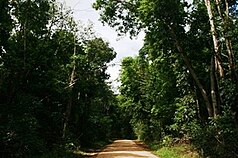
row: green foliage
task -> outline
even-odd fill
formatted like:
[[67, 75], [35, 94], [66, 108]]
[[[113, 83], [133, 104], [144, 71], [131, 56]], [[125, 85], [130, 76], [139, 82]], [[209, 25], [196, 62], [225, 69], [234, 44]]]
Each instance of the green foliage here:
[[201, 149], [201, 154], [205, 157], [209, 156], [213, 158], [218, 157], [237, 157], [237, 153], [238, 145], [237, 147], [238, 140], [237, 129], [234, 125], [234, 123], [230, 113], [226, 111], [223, 116], [220, 117], [216, 120], [212, 120], [207, 124], [202, 126], [197, 123], [194, 123], [190, 125], [190, 134], [192, 143], [199, 149]]
[[184, 144], [186, 145], [177, 145], [170, 147], [164, 147], [160, 149], [157, 150], [156, 154], [162, 158], [199, 158], [199, 156], [196, 152], [196, 151], [193, 150], [191, 146]]
[[[102, 21], [117, 29], [119, 33], [129, 33], [132, 37], [144, 29], [146, 34], [143, 47], [140, 51], [139, 56], [125, 58], [122, 62], [122, 68], [120, 78], [122, 84], [120, 88], [121, 102], [129, 111], [127, 114], [131, 121], [131, 125], [136, 135], [140, 138], [146, 141], [161, 141], [168, 136], [181, 138], [191, 142], [207, 157], [237, 157], [237, 121], [237, 83], [238, 79], [237, 74], [237, 16], [233, 16], [237, 11], [237, 6], [234, 10], [234, 4], [238, 1], [228, 1], [227, 5], [223, 0], [218, 4], [214, 3], [217, 1], [211, 1], [213, 18], [210, 20], [214, 20], [214, 28], [216, 32], [211, 32], [211, 23], [209, 23], [208, 7], [205, 5], [205, 1], [193, 1], [190, 5], [186, 1], [160, 0], [131, 0], [127, 1], [97, 0], [94, 5], [95, 9], [100, 10]], [[219, 78], [218, 63], [219, 59], [224, 71], [224, 76]], [[214, 36], [219, 44], [218, 52], [213, 53], [216, 46], [213, 46]], [[211, 59], [214, 56], [218, 58], [215, 65]], [[233, 140], [229, 140], [234, 136]]]
[[[131, 118], [130, 122], [137, 137], [142, 140], [149, 141], [156, 139], [160, 139], [164, 134], [168, 132], [168, 126], [173, 122], [172, 118], [175, 108], [174, 104], [172, 104], [173, 101], [168, 97], [176, 94], [176, 90], [177, 89], [173, 88], [175, 83], [171, 83], [167, 77], [167, 73], [172, 75], [172, 71], [164, 72], [157, 69], [160, 65], [160, 61], [158, 60], [151, 64], [149, 64], [149, 59], [142, 54], [146, 50], [141, 50], [141, 56], [133, 58], [128, 57], [122, 61], [122, 65], [121, 80], [122, 84], [120, 88], [122, 100], [120, 100], [124, 102], [120, 103], [125, 106], [128, 110], [127, 115]], [[169, 90], [174, 89], [171, 91]]]
[[[58, 152], [57, 149], [65, 151], [77, 149], [80, 147], [91, 146], [97, 142], [102, 142], [113, 137], [139, 138], [145, 141], [162, 142], [162, 145], [167, 146], [173, 143], [174, 138], [180, 138], [193, 143], [205, 157], [237, 157], [238, 145], [237, 126], [238, 122], [237, 103], [237, 57], [238, 43], [237, 36], [238, 32], [236, 11], [234, 7], [235, 1], [229, 1], [227, 8], [231, 11], [223, 22], [222, 19], [225, 14], [225, 4], [212, 4], [219, 48], [221, 64], [225, 72], [223, 77], [219, 77], [212, 67], [218, 68], [210, 59], [215, 55], [217, 59], [219, 54], [214, 54], [210, 29], [206, 7], [203, 1], [195, 1], [190, 5], [185, 1], [163, 0], [131, 0], [127, 1], [97, 0], [93, 6], [101, 11], [101, 20], [116, 28], [120, 34], [129, 32], [131, 36], [137, 35], [143, 28], [146, 33], [144, 46], [136, 57], [126, 57], [122, 62], [120, 94], [116, 96], [106, 82], [109, 76], [106, 72], [107, 64], [115, 58], [116, 54], [109, 44], [94, 35], [91, 27], [85, 28], [78, 28], [77, 23], [73, 20], [71, 12], [60, 7], [53, 1], [25, 0], [11, 1], [1, 0], [0, 5], [1, 9], [0, 20], [0, 115], [1, 157], [22, 157], [40, 155], [49, 152], [45, 157], [66, 157], [65, 152]], [[219, 6], [221, 7], [223, 15], [218, 14]], [[217, 111], [216, 115], [209, 113], [209, 107], [211, 111]], [[175, 156], [175, 151], [169, 157]], [[218, 98], [214, 100], [214, 94]]]
[[188, 129], [190, 125], [191, 122], [197, 117], [196, 114], [196, 108], [194, 99], [192, 95], [187, 95], [182, 98], [178, 98], [177, 101], [177, 105], [176, 103], [177, 108], [175, 113], [174, 116], [174, 123], [175, 124], [171, 125], [171, 129], [174, 130], [177, 135], [177, 137], [187, 137], [188, 133]]
[[[0, 59], [0, 96], [1, 124], [0, 128], [1, 144], [1, 157], [31, 157], [41, 155], [45, 155], [45, 157], [66, 157], [70, 154], [63, 153], [66, 151], [76, 149], [81, 146], [91, 145], [99, 141], [104, 141], [115, 135], [113, 132], [116, 126], [114, 122], [119, 114], [115, 114], [117, 107], [116, 97], [110, 89], [106, 81], [109, 76], [106, 72], [107, 64], [115, 58], [116, 54], [112, 48], [100, 38], [92, 35], [91, 28], [87, 28], [88, 32], [79, 32], [77, 26], [72, 17], [71, 12], [60, 7], [53, 1], [29, 1], [18, 0], [20, 1], [1, 1], [0, 5], [3, 10], [1, 10], [1, 35], [0, 46], [1, 50]], [[62, 137], [64, 131], [63, 126], [67, 119], [66, 137]], [[71, 107], [69, 114], [67, 110], [70, 103]], [[63, 152], [53, 151], [58, 149]]]
[[[1, 57], [4, 51], [8, 46], [7, 42], [10, 36], [10, 32], [11, 32], [13, 26], [12, 21], [13, 21], [10, 15], [10, 12], [11, 8], [9, 4], [9, 1], [7, 0], [1, 0], [0, 5], [1, 9], [0, 16], [1, 21], [0, 19], [0, 47], [1, 45], [0, 52]], [[0, 64], [2, 64], [1, 58], [0, 60]]]

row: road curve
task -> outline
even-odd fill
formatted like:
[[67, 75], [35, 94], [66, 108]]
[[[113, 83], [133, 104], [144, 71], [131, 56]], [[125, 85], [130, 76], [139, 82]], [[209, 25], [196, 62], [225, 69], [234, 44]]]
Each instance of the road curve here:
[[129, 140], [116, 140], [111, 144], [107, 146], [104, 150], [96, 155], [95, 158], [158, 158], [158, 157], [154, 155], [150, 152], [137, 143], [135, 142], [137, 141]]

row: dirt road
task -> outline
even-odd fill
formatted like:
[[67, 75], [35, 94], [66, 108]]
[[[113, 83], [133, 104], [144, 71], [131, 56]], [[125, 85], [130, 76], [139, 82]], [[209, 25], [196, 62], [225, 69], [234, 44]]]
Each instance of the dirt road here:
[[117, 140], [112, 143], [112, 144], [107, 146], [104, 150], [95, 156], [95, 158], [159, 158], [148, 151], [148, 150], [141, 145], [140, 146], [139, 142], [134, 141], [130, 140]]

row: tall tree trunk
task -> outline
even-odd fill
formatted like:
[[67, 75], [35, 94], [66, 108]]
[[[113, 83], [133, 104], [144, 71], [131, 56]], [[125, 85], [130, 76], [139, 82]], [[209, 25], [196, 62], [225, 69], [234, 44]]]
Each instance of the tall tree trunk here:
[[[238, 74], [236, 72], [236, 67], [234, 58], [234, 54], [232, 46], [231, 38], [228, 35], [228, 31], [223, 29], [224, 33], [223, 32], [226, 44], [227, 52], [228, 52], [229, 66], [232, 76], [232, 77], [236, 82], [237, 84], [238, 82]], [[226, 16], [225, 20], [224, 17], [221, 16], [223, 21], [223, 26], [226, 26], [229, 22], [229, 4], [227, 0], [225, 0], [226, 9], [225, 14]], [[220, 5], [216, 5], [219, 7], [220, 7]], [[219, 0], [215, 0], [217, 1]]]
[[204, 120], [202, 119], [201, 110], [201, 106], [200, 108], [201, 104], [199, 102], [198, 91], [197, 93], [197, 88], [195, 85], [194, 88], [196, 99], [196, 104], [197, 116], [199, 120]]
[[211, 58], [211, 68], [210, 72], [211, 86], [211, 96], [213, 111], [214, 118], [216, 118], [219, 114], [219, 104], [220, 106], [219, 101], [218, 88], [217, 83], [215, 67], [215, 60], [213, 55]]
[[197, 85], [203, 97], [204, 101], [206, 105], [209, 116], [209, 117], [213, 117], [213, 110], [211, 105], [209, 99], [208, 95], [205, 89], [201, 83], [194, 70], [192, 66], [189, 61], [188, 57], [187, 56], [184, 52], [179, 45], [176, 44], [181, 56], [193, 78]]
[[231, 72], [231, 76], [233, 80], [235, 80], [236, 83], [238, 83], [238, 75], [236, 71], [236, 66], [234, 58], [234, 54], [232, 48], [231, 40], [226, 38], [225, 39], [226, 45], [228, 54], [229, 66], [229, 68]]
[[[66, 108], [65, 114], [65, 118], [63, 126], [62, 138], [64, 139], [66, 135], [66, 132], [70, 117], [73, 103], [73, 95], [72, 97], [73, 93], [72, 92], [74, 84], [75, 73], [76, 67], [76, 62], [74, 58], [73, 61], [73, 66], [72, 71], [70, 77], [69, 84], [68, 88], [69, 88], [70, 97]], [[77, 55], [76, 54], [76, 42], [74, 38], [74, 51], [73, 56]]]
[[172, 36], [175, 42], [175, 45], [183, 60], [189, 71], [192, 76], [192, 77], [197, 85], [202, 95], [204, 101], [207, 108], [208, 113], [209, 117], [213, 117], [213, 109], [210, 103], [208, 95], [205, 89], [200, 81], [191, 64], [189, 60], [180, 43], [178, 39], [176, 34], [171, 26], [165, 23], [169, 29]]
[[212, 35], [213, 42], [214, 46], [215, 58], [215, 63], [216, 67], [215, 67], [221, 77], [225, 76], [224, 75], [224, 71], [222, 65], [220, 53], [219, 46], [219, 42], [218, 37], [215, 26], [214, 18], [211, 6], [211, 4], [210, 0], [203, 0], [205, 1], [206, 9], [207, 7], [207, 12], [209, 17], [210, 27]]
[[223, 33], [223, 37], [224, 37], [227, 50], [229, 63], [229, 68], [231, 72], [232, 78], [236, 82], [238, 83], [238, 75], [236, 71], [236, 67], [234, 59], [234, 54], [232, 46], [232, 43], [227, 31], [229, 30], [225, 29], [225, 28], [229, 27], [227, 26], [229, 22], [229, 5], [227, 0], [225, 0], [225, 13], [222, 11], [220, 5], [221, 5], [221, 1], [220, 0], [216, 0], [216, 5], [219, 15], [221, 18], [223, 25], [223, 27], [225, 27], [222, 32]]

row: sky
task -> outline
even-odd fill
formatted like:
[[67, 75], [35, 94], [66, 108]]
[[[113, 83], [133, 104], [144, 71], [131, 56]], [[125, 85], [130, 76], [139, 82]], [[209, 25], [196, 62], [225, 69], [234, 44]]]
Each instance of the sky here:
[[129, 56], [133, 56], [137, 55], [140, 49], [143, 45], [143, 43], [144, 33], [140, 33], [137, 38], [132, 40], [127, 36], [119, 37], [117, 36], [117, 32], [112, 28], [108, 26], [103, 26], [103, 24], [99, 21], [100, 15], [99, 17], [99, 12], [93, 9], [92, 5], [95, 0], [57, 0], [73, 10], [73, 14], [74, 18], [76, 21], [80, 21], [84, 24], [86, 25], [90, 23], [93, 23], [93, 28], [95, 32], [98, 37], [102, 37], [106, 42], [109, 42], [110, 46], [114, 48], [114, 49], [117, 54], [116, 58], [111, 62], [111, 64], [115, 64], [115, 66], [109, 66], [108, 71], [107, 71], [111, 76], [109, 80], [109, 81], [113, 82], [112, 86], [116, 87], [120, 84], [119, 83], [115, 81], [118, 77], [119, 76], [120, 64], [121, 60], [125, 57]]

